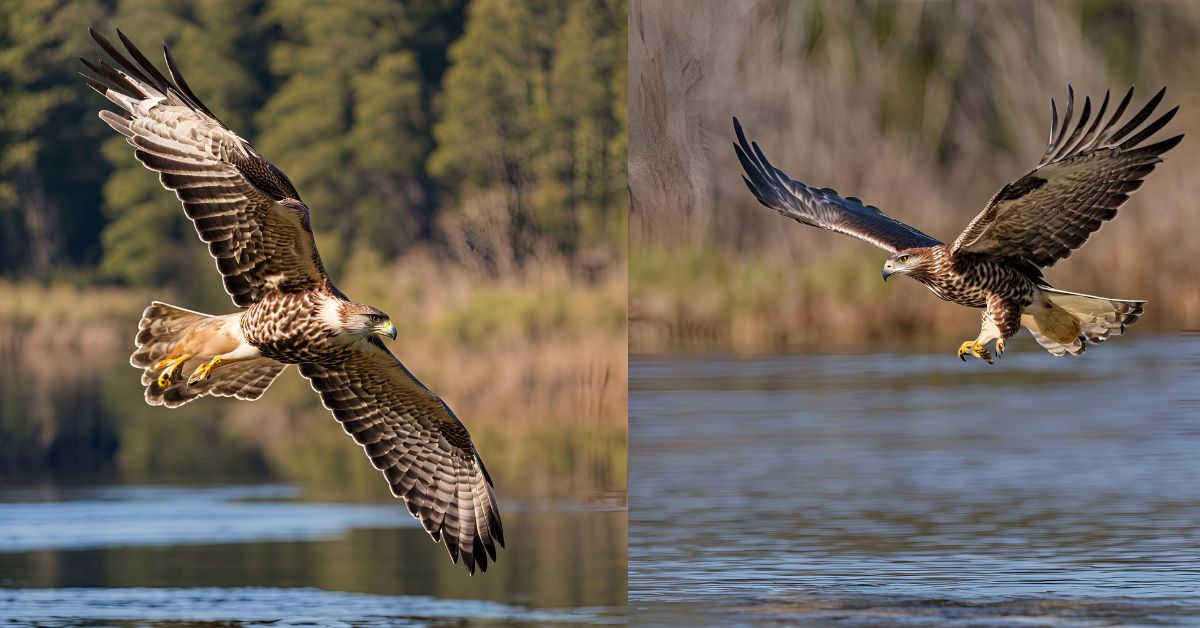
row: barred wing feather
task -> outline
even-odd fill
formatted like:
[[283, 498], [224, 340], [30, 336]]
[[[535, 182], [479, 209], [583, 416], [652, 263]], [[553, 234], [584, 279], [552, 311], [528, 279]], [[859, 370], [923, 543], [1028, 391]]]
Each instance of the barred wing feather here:
[[421, 521], [426, 531], [445, 546], [455, 563], [461, 558], [468, 571], [483, 570], [496, 559], [496, 545], [504, 546], [503, 530], [491, 480], [466, 429], [449, 407], [412, 375], [378, 339], [363, 343], [352, 357], [339, 366], [300, 364], [301, 375], [308, 378], [328, 409], [368, 455], [375, 467], [384, 473], [394, 495], [404, 500], [410, 512]]
[[119, 30], [118, 34], [132, 61], [93, 29], [92, 37], [117, 65], [80, 59], [104, 82], [87, 76], [88, 84], [120, 108], [120, 112], [102, 110], [99, 117], [125, 137], [141, 164], [158, 173], [163, 186], [175, 192], [202, 241], [206, 242], [234, 304], [245, 308], [261, 299], [265, 291], [331, 288], [318, 253], [309, 224], [309, 213], [289, 179], [244, 140], [224, 126], [194, 94], [184, 80], [168, 48], [163, 46], [171, 79], [163, 75]]
[[1104, 118], [1110, 99], [1108, 92], [1091, 124], [1091, 100], [1086, 97], [1078, 122], [1071, 128], [1074, 106], [1073, 90], [1068, 88], [1067, 107], [1060, 127], [1056, 107], [1052, 100], [1052, 126], [1045, 154], [1036, 169], [1003, 187], [955, 241], [951, 252], [1004, 258], [1045, 268], [1065, 259], [1105, 223], [1115, 217], [1118, 210], [1162, 159], [1162, 155], [1177, 145], [1183, 136], [1177, 135], [1150, 145], [1142, 144], [1171, 120], [1179, 107], [1173, 108], [1135, 132], [1154, 112], [1166, 92], [1164, 87], [1122, 126], [1116, 127], [1132, 97], [1132, 86], [1109, 118]]
[[845, 234], [871, 243], [892, 253], [904, 249], [939, 245], [940, 241], [910, 226], [884, 215], [878, 208], [865, 204], [855, 197], [841, 197], [832, 189], [811, 187], [792, 179], [769, 162], [757, 144], [748, 142], [736, 117], [734, 127], [738, 142], [734, 147], [745, 174], [742, 179], [760, 203], [800, 223]]

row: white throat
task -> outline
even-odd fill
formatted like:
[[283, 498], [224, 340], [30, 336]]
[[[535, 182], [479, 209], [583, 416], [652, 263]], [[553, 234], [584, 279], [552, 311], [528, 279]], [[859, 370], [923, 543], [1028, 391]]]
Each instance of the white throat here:
[[335, 297], [330, 296], [322, 303], [320, 311], [320, 317], [327, 327], [343, 334], [345, 325], [339, 311], [341, 305], [343, 301]]

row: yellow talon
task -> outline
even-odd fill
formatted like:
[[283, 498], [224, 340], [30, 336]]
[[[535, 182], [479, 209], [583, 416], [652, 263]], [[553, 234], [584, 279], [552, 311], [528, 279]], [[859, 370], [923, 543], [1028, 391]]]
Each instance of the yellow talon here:
[[168, 358], [163, 360], [156, 364], [155, 368], [164, 368], [156, 380], [159, 388], [167, 388], [173, 383], [176, 372], [179, 366], [185, 362], [191, 357], [190, 354], [185, 354], [175, 358]]
[[969, 354], [973, 356], [984, 360], [991, 364], [995, 363], [990, 354], [984, 345], [972, 340], [961, 343], [957, 354], [960, 359], [965, 362], [965, 355]]
[[995, 346], [996, 358], [998, 359], [1002, 357], [1005, 349], [1005, 338], [1000, 338], [996, 340]]
[[210, 362], [199, 365], [188, 380], [188, 385], [193, 385], [204, 380], [209, 378], [213, 369], [221, 362], [221, 358], [216, 355]]

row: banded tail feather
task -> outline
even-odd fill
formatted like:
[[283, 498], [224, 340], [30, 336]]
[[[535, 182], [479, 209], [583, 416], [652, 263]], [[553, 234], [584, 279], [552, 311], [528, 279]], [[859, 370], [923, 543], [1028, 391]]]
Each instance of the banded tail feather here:
[[230, 397], [246, 400], [257, 400], [287, 365], [268, 358], [259, 358], [226, 364], [212, 371], [211, 376], [201, 381], [189, 383], [189, 375], [217, 355], [234, 350], [240, 343], [240, 312], [222, 316], [214, 316], [155, 301], [144, 310], [135, 340], [136, 349], [129, 359], [132, 366], [142, 369], [141, 383], [146, 387], [145, 398], [150, 405], [179, 406], [206, 395]]
[[1136, 323], [1144, 311], [1145, 301], [1116, 299], [1095, 296], [1042, 287], [1041, 291], [1044, 297], [1044, 307], [1029, 310], [1022, 317], [1022, 324], [1029, 329], [1039, 344], [1054, 356], [1083, 354], [1088, 344], [1099, 344], [1111, 337], [1122, 335], [1126, 328]]

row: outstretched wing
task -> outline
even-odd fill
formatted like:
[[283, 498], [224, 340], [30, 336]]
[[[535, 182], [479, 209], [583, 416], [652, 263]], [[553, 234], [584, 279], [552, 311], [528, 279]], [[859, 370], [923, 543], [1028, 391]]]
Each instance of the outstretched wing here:
[[940, 241], [885, 215], [876, 207], [863, 204], [859, 199], [852, 197], [842, 198], [833, 189], [811, 187], [790, 178], [768, 161], [756, 143], [748, 143], [738, 119], [734, 118], [734, 127], [738, 142], [734, 147], [745, 173], [743, 180], [760, 203], [801, 223], [849, 235], [869, 242], [891, 252], [912, 248], [939, 245]]
[[346, 431], [362, 446], [376, 468], [382, 470], [395, 496], [400, 497], [434, 540], [442, 542], [455, 562], [461, 557], [469, 573], [487, 568], [489, 558], [496, 560], [496, 544], [504, 545], [503, 531], [491, 480], [464, 425], [438, 396], [421, 384], [377, 338], [364, 342], [347, 361], [337, 366], [301, 364], [299, 368]]
[[119, 30], [118, 34], [133, 63], [93, 29], [92, 37], [119, 67], [80, 60], [109, 85], [85, 75], [90, 86], [121, 108], [120, 113], [102, 109], [100, 117], [134, 146], [136, 158], [148, 168], [159, 173], [162, 184], [176, 193], [202, 241], [206, 242], [234, 304], [245, 307], [259, 301], [266, 291], [312, 289], [328, 282], [312, 236], [308, 211], [289, 179], [243, 140], [223, 125], [187, 86], [168, 48], [164, 48], [170, 79], [163, 75]]
[[1060, 129], [1056, 107], [1052, 100], [1052, 126], [1045, 154], [1035, 170], [1003, 187], [953, 244], [952, 253], [967, 253], [1022, 260], [1044, 268], [1066, 258], [1106, 222], [1114, 218], [1118, 210], [1143, 183], [1143, 179], [1162, 160], [1161, 155], [1178, 144], [1184, 135], [1177, 135], [1151, 145], [1140, 145], [1170, 121], [1179, 107], [1173, 108], [1134, 134], [1138, 126], [1151, 116], [1166, 91], [1163, 87], [1143, 108], [1121, 127], [1114, 129], [1130, 101], [1133, 91], [1132, 86], [1108, 121], [1101, 127], [1109, 101], [1107, 92], [1091, 126], [1087, 126], [1091, 110], [1090, 98], [1086, 99], [1078, 122], [1072, 131], [1073, 91], [1069, 86], [1067, 106]]

